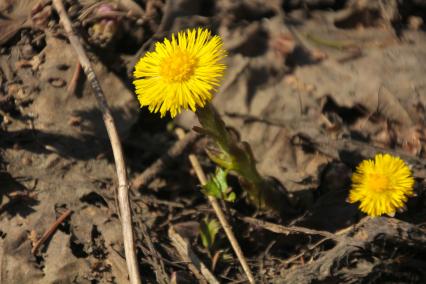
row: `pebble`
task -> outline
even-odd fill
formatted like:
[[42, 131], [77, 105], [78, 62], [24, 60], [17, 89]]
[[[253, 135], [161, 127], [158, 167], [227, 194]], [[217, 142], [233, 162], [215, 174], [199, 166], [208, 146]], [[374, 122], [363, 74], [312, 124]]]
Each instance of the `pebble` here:
[[412, 30], [418, 30], [422, 27], [423, 23], [423, 19], [421, 17], [417, 16], [409, 16], [407, 22], [408, 28]]
[[32, 163], [32, 159], [29, 157], [23, 157], [21, 160], [22, 164], [25, 166], [30, 166]]
[[48, 82], [54, 87], [59, 88], [61, 88], [65, 86], [66, 84], [65, 80], [64, 80], [60, 78], [49, 78]]

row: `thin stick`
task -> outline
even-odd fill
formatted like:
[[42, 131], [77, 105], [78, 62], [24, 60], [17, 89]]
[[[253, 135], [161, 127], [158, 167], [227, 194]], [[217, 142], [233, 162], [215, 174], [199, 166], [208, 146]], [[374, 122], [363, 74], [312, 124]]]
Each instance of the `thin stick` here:
[[[216, 198], [208, 195], [208, 199], [216, 214], [230, 242], [233, 249], [237, 256], [248, 279], [251, 284], [254, 284], [255, 282], [254, 278], [236, 238], [233, 232], [231, 227], [226, 218]], [[203, 170], [197, 158], [194, 154], [190, 154], [189, 159], [194, 170], [201, 185], [205, 185], [207, 183], [207, 179]], [[177, 129], [176, 133], [180, 140], [185, 136], [183, 129]]]
[[126, 167], [121, 145], [117, 130], [111, 113], [99, 82], [91, 66], [90, 62], [78, 37], [73, 31], [71, 22], [66, 13], [62, 0], [53, 0], [53, 4], [59, 15], [62, 24], [66, 32], [70, 42], [78, 56], [79, 60], [89, 82], [90, 82], [99, 105], [112, 147], [115, 162], [118, 181], [118, 201], [120, 209], [124, 247], [130, 283], [135, 284], [141, 283], [136, 256], [134, 244], [130, 204], [128, 194], [129, 187], [127, 177]]
[[69, 217], [72, 212], [73, 211], [69, 209], [62, 213], [61, 215], [44, 233], [40, 239], [35, 243], [33, 248], [32, 248], [31, 252], [35, 255], [40, 247], [56, 230], [61, 223], [68, 217]]
[[254, 218], [248, 217], [241, 217], [240, 219], [250, 224], [258, 226], [275, 233], [284, 234], [289, 235], [287, 234], [301, 233], [309, 235], [319, 235], [331, 239], [335, 240], [340, 238], [336, 235], [327, 231], [316, 230], [302, 227], [292, 226], [284, 226], [265, 221]]

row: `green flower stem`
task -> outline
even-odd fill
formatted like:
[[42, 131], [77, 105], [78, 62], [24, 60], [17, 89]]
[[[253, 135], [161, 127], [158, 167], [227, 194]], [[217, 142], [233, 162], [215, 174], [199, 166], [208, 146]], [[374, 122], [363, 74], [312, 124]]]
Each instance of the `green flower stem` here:
[[269, 208], [278, 211], [282, 211], [282, 206], [286, 203], [282, 200], [286, 198], [283, 193], [279, 191], [260, 175], [256, 168], [256, 163], [250, 147], [248, 143], [240, 141], [229, 132], [220, 116], [211, 104], [207, 104], [204, 108], [197, 110], [196, 114], [202, 127], [198, 131], [211, 137], [216, 143], [218, 150], [206, 149], [207, 154], [211, 160], [220, 166], [230, 171], [234, 171], [238, 174], [240, 183], [247, 192], [250, 200], [256, 205], [261, 208]]

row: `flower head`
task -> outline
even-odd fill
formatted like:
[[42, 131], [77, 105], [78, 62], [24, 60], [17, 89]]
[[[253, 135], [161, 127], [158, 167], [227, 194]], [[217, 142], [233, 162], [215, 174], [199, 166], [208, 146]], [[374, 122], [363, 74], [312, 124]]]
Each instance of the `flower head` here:
[[358, 165], [355, 172], [352, 177], [352, 188], [349, 195], [349, 202], [354, 203], [360, 201], [360, 210], [373, 217], [384, 214], [393, 215], [397, 209], [402, 209], [408, 197], [414, 195], [413, 191], [414, 179], [409, 168], [405, 162], [398, 157], [394, 157], [388, 154], [377, 154], [373, 160], [365, 160]]
[[193, 112], [198, 107], [204, 107], [212, 98], [212, 93], [219, 84], [225, 70], [225, 65], [219, 62], [226, 56], [226, 52], [223, 48], [223, 42], [219, 36], [212, 36], [209, 30], [200, 28], [177, 33], [177, 39], [173, 33], [171, 40], [165, 38], [163, 42], [156, 42], [155, 51], [146, 53], [135, 66], [134, 77], [134, 83], [141, 107], [146, 105], [151, 112], [160, 112], [162, 117], [169, 111], [173, 118], [183, 110], [190, 108]]

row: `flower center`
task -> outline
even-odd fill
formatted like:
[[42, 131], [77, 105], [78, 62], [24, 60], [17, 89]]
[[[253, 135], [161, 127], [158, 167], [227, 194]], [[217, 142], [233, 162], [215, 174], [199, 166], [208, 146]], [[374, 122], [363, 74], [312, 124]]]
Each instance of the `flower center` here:
[[180, 51], [176, 51], [164, 59], [160, 66], [160, 74], [166, 81], [171, 82], [180, 82], [187, 81], [194, 73], [195, 69], [197, 65], [197, 59], [195, 58], [187, 52], [178, 50]]
[[372, 184], [371, 188], [375, 190], [377, 192], [383, 192], [387, 190], [389, 186], [389, 178], [382, 174], [371, 174], [370, 176], [371, 186]]

